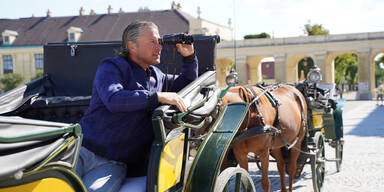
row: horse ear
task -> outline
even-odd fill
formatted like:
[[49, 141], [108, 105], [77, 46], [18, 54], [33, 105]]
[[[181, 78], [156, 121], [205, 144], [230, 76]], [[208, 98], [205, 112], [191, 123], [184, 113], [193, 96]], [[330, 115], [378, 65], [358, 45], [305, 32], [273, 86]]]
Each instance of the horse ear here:
[[240, 99], [241, 97], [244, 101], [249, 103], [250, 101], [249, 100], [248, 93], [246, 89], [242, 87], [240, 87], [239, 89], [239, 93]]
[[239, 94], [240, 98], [244, 99], [244, 93], [242, 88], [239, 88]]

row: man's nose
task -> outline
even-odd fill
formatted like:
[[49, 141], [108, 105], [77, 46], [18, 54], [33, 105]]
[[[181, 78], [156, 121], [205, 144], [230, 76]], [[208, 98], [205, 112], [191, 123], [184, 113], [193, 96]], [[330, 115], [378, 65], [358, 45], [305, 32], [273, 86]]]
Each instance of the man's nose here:
[[158, 43], [156, 45], [156, 49], [162, 50], [162, 45]]

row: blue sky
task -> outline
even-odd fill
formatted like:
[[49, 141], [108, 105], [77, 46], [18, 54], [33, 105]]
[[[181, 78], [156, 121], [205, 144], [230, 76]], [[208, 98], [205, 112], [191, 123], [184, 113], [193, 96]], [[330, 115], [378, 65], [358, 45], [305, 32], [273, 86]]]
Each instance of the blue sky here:
[[[232, 26], [235, 30], [236, 39], [241, 39], [245, 35], [266, 32], [276, 37], [288, 37], [304, 35], [304, 26], [309, 20], [313, 24], [321, 24], [333, 34], [372, 32], [384, 31], [384, 0], [179, 0], [174, 2], [181, 4], [182, 10], [193, 16], [197, 17], [197, 7], [200, 6], [202, 18], [224, 25], [228, 25], [228, 18], [232, 18]], [[78, 15], [81, 6], [85, 9], [87, 15], [92, 8], [97, 13], [106, 13], [108, 5], [112, 6], [113, 12], [117, 12], [121, 8], [126, 12], [135, 12], [141, 7], [147, 7], [151, 10], [159, 10], [170, 9], [172, 0], [59, 0], [0, 0], [0, 6], [2, 10], [0, 13], [0, 18], [15, 18], [35, 16], [45, 16], [48, 9], [52, 12], [52, 16], [65, 16]]]

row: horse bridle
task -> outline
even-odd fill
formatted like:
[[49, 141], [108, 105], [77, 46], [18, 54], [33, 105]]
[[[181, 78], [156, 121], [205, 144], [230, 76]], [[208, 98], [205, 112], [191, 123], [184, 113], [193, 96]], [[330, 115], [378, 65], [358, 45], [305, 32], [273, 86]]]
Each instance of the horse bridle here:
[[[271, 87], [263, 88], [262, 89], [259, 85], [258, 88], [262, 90], [260, 94], [258, 94], [254, 91], [252, 87], [248, 85], [241, 87], [243, 90], [244, 93], [248, 93], [249, 94], [248, 98], [246, 94], [244, 94], [246, 102], [249, 103], [250, 107], [254, 104], [256, 112], [261, 124], [264, 127], [268, 125], [265, 122], [265, 120], [261, 112], [260, 111], [258, 104], [259, 103], [259, 99], [268, 92], [270, 92], [278, 88], [279, 86], [280, 85], [275, 85]], [[248, 127], [250, 119], [250, 113], [248, 113], [248, 119], [246, 127]], [[275, 107], [276, 111], [276, 115], [275, 119], [278, 119], [278, 109], [279, 108]], [[272, 125], [276, 127], [278, 125], [278, 121], [275, 120], [274, 125]], [[275, 101], [276, 102], [278, 101], [272, 96]]]
[[[273, 138], [272, 139], [272, 144], [274, 141], [275, 136], [279, 136], [279, 137], [283, 143], [287, 148], [287, 149], [291, 149], [297, 142], [299, 138], [300, 132], [292, 143], [288, 142], [282, 135], [281, 132], [282, 131], [277, 128], [279, 122], [278, 119], [279, 118], [278, 113], [278, 107], [280, 103], [270, 92], [280, 87], [280, 85], [275, 85], [271, 87], [262, 87], [258, 85], [258, 88], [262, 90], [263, 91], [259, 94], [258, 94], [253, 90], [251, 86], [247, 85], [240, 88], [244, 93], [248, 93], [249, 95], [244, 94], [245, 100], [250, 106], [254, 105], [256, 110], [257, 115], [260, 120], [261, 125], [267, 133], [268, 133], [272, 134]], [[271, 103], [273, 102], [270, 100], [274, 100], [275, 104], [272, 104], [275, 108], [276, 112], [276, 115], [275, 120], [273, 125], [267, 125], [261, 112], [260, 111], [258, 104], [261, 97], [261, 96], [269, 94], [267, 97]], [[248, 118], [246, 126], [247, 129], [251, 118], [250, 115], [250, 111], [248, 114]], [[300, 128], [300, 131], [302, 131], [302, 128]], [[297, 150], [299, 149], [294, 148]]]

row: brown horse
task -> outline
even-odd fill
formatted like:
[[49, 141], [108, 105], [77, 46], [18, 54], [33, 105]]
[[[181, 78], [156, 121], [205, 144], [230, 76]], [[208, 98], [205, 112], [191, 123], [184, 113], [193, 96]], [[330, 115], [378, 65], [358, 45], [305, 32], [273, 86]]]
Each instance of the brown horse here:
[[[307, 107], [304, 96], [294, 87], [287, 85], [280, 85], [272, 87], [266, 87], [265, 90], [255, 86], [249, 86], [247, 88], [239, 86], [230, 88], [223, 100], [223, 105], [234, 102], [251, 102], [255, 100], [251, 106], [239, 130], [239, 133], [247, 129], [251, 129], [258, 126], [271, 125], [275, 125], [282, 136], [278, 136], [272, 134], [266, 133], [242, 140], [235, 141], [233, 144], [233, 150], [236, 160], [242, 168], [248, 170], [248, 153], [252, 152], [257, 156], [259, 156], [262, 170], [262, 186], [265, 191], [270, 191], [270, 182], [268, 178], [269, 156], [271, 150], [272, 155], [276, 160], [280, 176], [282, 191], [286, 191], [285, 175], [286, 169], [284, 160], [281, 148], [289, 145], [295, 149], [289, 149], [289, 162], [287, 172], [289, 176], [289, 191], [292, 191], [293, 180], [296, 169], [297, 160], [300, 153], [301, 143], [306, 133]], [[280, 106], [275, 108], [272, 104], [273, 98], [280, 102]], [[272, 96], [269, 97], [265, 94], [268, 89]], [[280, 120], [275, 121], [276, 117]]]

